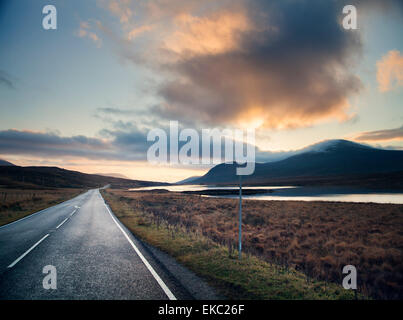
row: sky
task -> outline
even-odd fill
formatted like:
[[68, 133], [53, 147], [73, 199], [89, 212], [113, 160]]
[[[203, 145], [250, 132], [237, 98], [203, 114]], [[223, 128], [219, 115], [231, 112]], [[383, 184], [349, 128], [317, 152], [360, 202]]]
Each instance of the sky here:
[[[147, 140], [147, 133], [154, 128], [166, 129], [170, 121], [178, 121], [181, 128], [193, 128], [199, 131], [205, 128], [255, 129], [257, 154], [260, 161], [269, 161], [283, 152], [297, 150], [326, 139], [346, 139], [382, 148], [403, 149], [403, 14], [403, 3], [397, 0], [378, 1], [366, 0], [284, 0], [280, 1], [254, 0], [90, 0], [82, 1], [0, 0], [0, 158], [21, 165], [37, 165], [56, 166], [89, 173], [119, 173], [134, 179], [174, 182], [191, 176], [203, 174], [209, 167], [185, 165], [157, 165], [147, 162], [146, 154], [150, 144]], [[352, 3], [357, 9], [358, 30], [342, 28], [343, 6]], [[57, 8], [57, 30], [44, 30], [42, 7], [50, 4]]]

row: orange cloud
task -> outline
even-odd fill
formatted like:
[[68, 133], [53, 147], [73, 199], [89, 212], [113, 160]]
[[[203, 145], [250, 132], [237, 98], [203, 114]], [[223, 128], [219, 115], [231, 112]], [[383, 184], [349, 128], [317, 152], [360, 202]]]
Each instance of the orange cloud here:
[[154, 27], [150, 25], [145, 25], [138, 27], [134, 28], [128, 32], [128, 37], [127, 35], [128, 40], [132, 40], [141, 34], [149, 31], [153, 30]]
[[81, 22], [80, 25], [79, 29], [76, 34], [78, 37], [83, 38], [87, 37], [93, 41], [96, 45], [97, 47], [101, 47], [102, 43], [102, 40], [95, 32], [91, 31], [91, 27], [89, 23], [90, 22]]
[[157, 87], [157, 93], [163, 102], [153, 109], [161, 117], [208, 124], [251, 124], [280, 129], [310, 126], [315, 123], [334, 119], [341, 121], [349, 120], [349, 98], [361, 90], [361, 81], [352, 71], [351, 64], [360, 52], [362, 44], [359, 33], [346, 33], [339, 23], [341, 8], [337, 2], [326, 3], [321, 0], [275, 1], [255, 0], [251, 1], [235, 0], [228, 1], [200, 0], [150, 0], [146, 2], [109, 0], [107, 8], [120, 19], [124, 39], [134, 40], [141, 34], [152, 30], [152, 34], [143, 40], [140, 46], [128, 46], [126, 41], [119, 41], [125, 46], [121, 51], [124, 58], [135, 63], [146, 63], [164, 77]]
[[166, 48], [178, 54], [188, 54], [192, 55], [207, 54], [218, 54], [237, 49], [240, 32], [244, 32], [252, 30], [252, 25], [245, 13], [237, 12], [223, 11], [207, 17], [199, 17], [187, 13], [177, 16], [174, 21], [177, 30], [165, 40], [165, 44]]
[[357, 141], [388, 141], [399, 140], [403, 140], [403, 126], [400, 126], [402, 127], [391, 129], [389, 129], [374, 131], [365, 132], [361, 133], [355, 137], [356, 142]]
[[403, 86], [403, 55], [397, 50], [392, 50], [379, 61], [377, 63], [377, 79], [379, 86], [379, 90], [382, 92], [386, 92], [391, 90], [395, 87], [399, 86]]
[[108, 7], [110, 11], [111, 12], [121, 20], [119, 21], [123, 24], [128, 24], [133, 15], [133, 13], [130, 7], [131, 1], [129, 0], [122, 0], [118, 1], [116, 0], [112, 0], [111, 2], [110, 0]]

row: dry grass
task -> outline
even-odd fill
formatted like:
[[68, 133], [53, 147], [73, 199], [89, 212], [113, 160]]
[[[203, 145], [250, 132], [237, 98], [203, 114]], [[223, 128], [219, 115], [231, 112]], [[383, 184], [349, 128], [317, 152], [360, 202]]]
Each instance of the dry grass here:
[[267, 262], [260, 258], [248, 253], [243, 255], [242, 260], [238, 260], [237, 252], [224, 246], [197, 232], [193, 232], [177, 224], [170, 224], [167, 220], [154, 218], [150, 215], [138, 210], [131, 199], [119, 197], [103, 190], [103, 196], [119, 219], [138, 237], [144, 241], [166, 252], [188, 268], [203, 278], [222, 295], [230, 299], [287, 299], [332, 300], [336, 299], [349, 300], [357, 298], [361, 299], [366, 298], [359, 294], [355, 295], [351, 290], [345, 290], [338, 284], [309, 279], [304, 273], [291, 268], [287, 268]]
[[0, 189], [0, 225], [3, 225], [12, 222], [30, 214], [68, 200], [78, 195], [84, 191], [80, 189], [65, 189], [43, 190], [32, 190], [10, 189]]
[[[343, 276], [341, 272], [343, 265], [353, 264], [357, 267], [359, 290], [365, 295], [380, 299], [403, 299], [403, 205], [327, 202], [281, 201], [261, 201], [245, 200], [244, 204], [243, 237], [243, 247], [245, 251], [266, 261], [286, 268], [299, 270], [305, 273], [309, 279], [318, 279], [341, 284]], [[200, 197], [196, 195], [186, 195], [177, 193], [135, 192], [108, 190], [122, 202], [126, 203], [131, 209], [142, 214], [142, 220], [138, 224], [151, 222], [155, 224], [168, 223], [172, 228], [172, 233], [180, 229], [190, 233], [200, 234], [221, 245], [226, 245], [230, 253], [235, 251], [238, 232], [237, 216], [238, 212], [238, 200]]]

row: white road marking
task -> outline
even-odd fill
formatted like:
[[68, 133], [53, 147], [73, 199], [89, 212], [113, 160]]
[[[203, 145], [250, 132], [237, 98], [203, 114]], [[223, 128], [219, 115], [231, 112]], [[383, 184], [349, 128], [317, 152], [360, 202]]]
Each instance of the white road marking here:
[[129, 237], [126, 232], [125, 232], [112, 214], [105, 202], [104, 201], [105, 206], [107, 209], [111, 217], [118, 227], [122, 232], [137, 254], [150, 272], [163, 290], [170, 300], [178, 300], [159, 276], [152, 266], [149, 263], [137, 247]]
[[70, 215], [70, 217], [74, 215], [77, 210], [76, 208]]
[[11, 268], [13, 267], [21, 260], [31, 251], [37, 246], [45, 239], [50, 235], [48, 234], [47, 234], [42, 238], [29, 249], [23, 254], [18, 258], [11, 264], [7, 267], [9, 268]]
[[[33, 217], [47, 210], [52, 208], [53, 209], [57, 207], [65, 204], [69, 202], [70, 201], [82, 196], [83, 195], [87, 194], [89, 192], [85, 192], [87, 193], [81, 194], [75, 198], [68, 200], [67, 201], [56, 205], [48, 208], [43, 209], [35, 213], [33, 213], [29, 215], [12, 222], [4, 225], [2, 226], [0, 226], [0, 229], [5, 228], [20, 222]], [[75, 206], [76, 208], [80, 208], [81, 207]]]
[[63, 225], [69, 218], [67, 218], [63, 220], [56, 228], [57, 229]]

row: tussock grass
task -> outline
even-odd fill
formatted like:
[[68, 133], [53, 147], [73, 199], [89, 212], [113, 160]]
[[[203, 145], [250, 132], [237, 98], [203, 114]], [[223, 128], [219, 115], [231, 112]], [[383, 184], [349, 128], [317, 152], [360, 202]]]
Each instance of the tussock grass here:
[[[102, 190], [104, 197], [117, 217], [137, 236], [146, 242], [168, 253], [181, 263], [205, 279], [222, 294], [231, 299], [355, 299], [353, 291], [343, 289], [340, 285], [334, 283], [316, 280], [290, 266], [286, 267], [277, 263], [271, 263], [262, 258], [251, 253], [244, 254], [241, 261], [237, 260], [238, 253], [233, 246], [225, 245], [205, 235], [203, 231], [197, 228], [181, 223], [175, 219], [171, 221], [160, 216], [152, 214], [144, 209], [145, 204], [154, 210], [161, 204], [165, 211], [170, 211], [168, 199], [154, 195], [150, 198], [138, 197], [132, 193], [124, 193], [120, 191]], [[188, 212], [189, 216], [209, 213], [197, 213]], [[218, 223], [212, 223], [212, 227]]]
[[84, 191], [81, 189], [65, 189], [43, 190], [33, 190], [11, 189], [0, 189], [0, 226], [14, 221], [33, 213], [73, 198]]
[[[301, 271], [310, 279], [316, 279], [341, 284], [343, 278], [342, 267], [350, 264], [356, 266], [358, 274], [358, 288], [363, 295], [378, 299], [403, 299], [403, 205], [393, 204], [331, 202], [270, 201], [245, 200], [243, 204], [243, 250], [270, 263]], [[182, 228], [190, 233], [197, 233], [233, 251], [236, 247], [238, 234], [238, 201], [234, 199], [212, 198], [169, 192], [135, 192], [107, 190], [131, 208], [143, 214], [145, 219], [156, 224], [167, 222], [171, 229]]]

